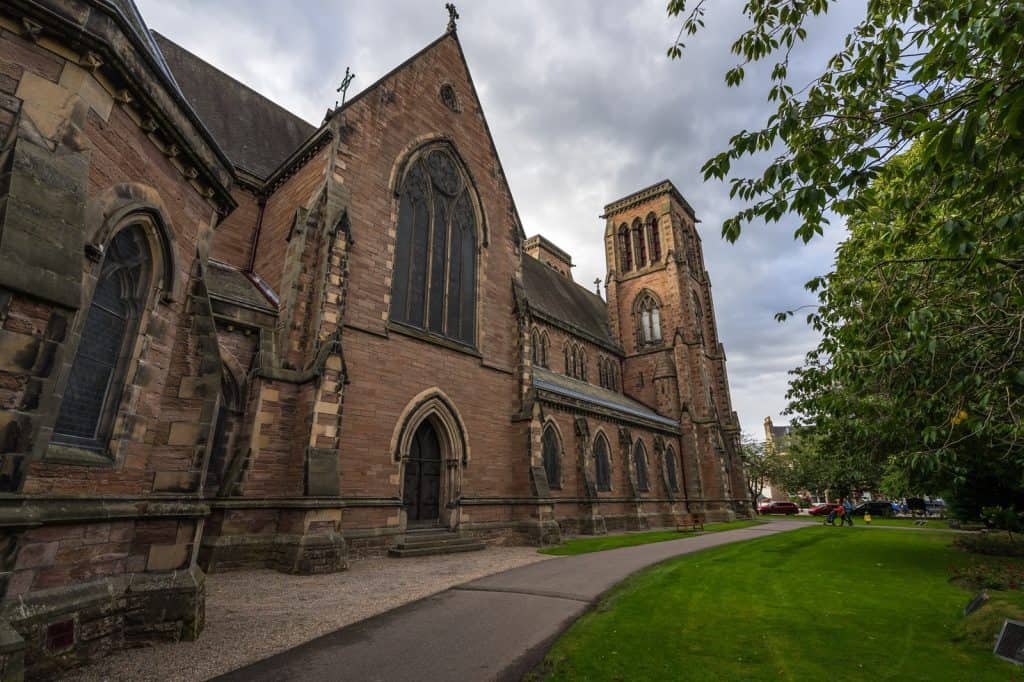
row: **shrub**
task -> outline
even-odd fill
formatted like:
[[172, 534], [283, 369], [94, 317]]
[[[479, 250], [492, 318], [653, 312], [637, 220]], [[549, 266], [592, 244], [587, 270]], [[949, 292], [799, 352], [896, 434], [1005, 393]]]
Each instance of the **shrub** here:
[[1001, 534], [991, 533], [971, 533], [958, 535], [953, 544], [958, 548], [971, 553], [984, 555], [1018, 557], [1024, 557], [1024, 541]]
[[978, 563], [962, 567], [951, 567], [952, 579], [965, 586], [975, 589], [1020, 590], [1024, 585], [1024, 566], [1011, 564]]

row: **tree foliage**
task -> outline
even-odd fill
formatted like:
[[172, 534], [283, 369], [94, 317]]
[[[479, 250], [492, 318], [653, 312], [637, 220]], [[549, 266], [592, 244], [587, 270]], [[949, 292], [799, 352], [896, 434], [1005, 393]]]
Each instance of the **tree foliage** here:
[[[791, 410], [814, 425], [820, 449], [885, 469], [886, 487], [906, 492], [951, 493], [962, 516], [978, 516], [983, 505], [1024, 506], [1024, 424], [1024, 358], [1020, 355], [1024, 336], [1024, 3], [1003, 1], [868, 0], [864, 17], [850, 32], [822, 74], [796, 90], [788, 80], [790, 52], [805, 40], [807, 20], [829, 11], [828, 0], [749, 0], [743, 8], [750, 25], [732, 45], [741, 62], [726, 74], [727, 83], [739, 86], [750, 63], [774, 59], [767, 97], [778, 106], [761, 130], [740, 132], [704, 166], [705, 178], [726, 178], [737, 159], [781, 149], [759, 177], [732, 178], [732, 195], [747, 203], [723, 225], [723, 235], [733, 241], [750, 221], [798, 217], [796, 235], [808, 241], [822, 232], [828, 211], [845, 218], [851, 237], [839, 247], [834, 272], [806, 284], [819, 298], [807, 320], [823, 337], [791, 380]], [[682, 36], [694, 34], [703, 24], [704, 1], [671, 0], [669, 13], [683, 18]], [[679, 58], [684, 47], [680, 41], [668, 51]]]
[[[735, 241], [744, 225], [756, 220], [777, 221], [792, 213], [801, 219], [795, 233], [806, 241], [823, 231], [828, 210], [845, 216], [859, 209], [864, 194], [884, 167], [916, 141], [921, 152], [905, 171], [918, 184], [930, 187], [929, 195], [916, 197], [923, 206], [934, 196], [961, 195], [961, 207], [951, 219], [947, 237], [955, 244], [967, 244], [981, 227], [995, 222], [1003, 231], [1020, 231], [1024, 220], [1019, 207], [999, 201], [1019, 191], [1024, 136], [1024, 3], [995, 0], [868, 0], [864, 18], [851, 30], [822, 73], [807, 85], [790, 82], [790, 56], [806, 38], [808, 21], [829, 11], [830, 0], [748, 0], [742, 10], [750, 25], [731, 46], [739, 62], [725, 73], [726, 84], [739, 87], [752, 63], [772, 60], [767, 97], [777, 107], [760, 130], [743, 130], [731, 138], [728, 148], [707, 161], [703, 168], [705, 178], [727, 179], [736, 160], [782, 148], [758, 177], [731, 177], [731, 194], [748, 204], [722, 226], [724, 237]], [[704, 27], [706, 0], [669, 0], [668, 14], [683, 18], [679, 39], [668, 51], [671, 58], [683, 57], [686, 38]], [[978, 181], [969, 187], [964, 186], [965, 172]]]
[[772, 462], [767, 455], [764, 443], [755, 440], [748, 434], [743, 434], [741, 442], [740, 455], [743, 466], [749, 494], [751, 499], [756, 503], [772, 476]]
[[854, 453], [847, 452], [843, 446], [812, 426], [803, 426], [787, 435], [785, 452], [774, 479], [788, 490], [797, 491], [805, 490], [820, 495], [828, 494], [831, 499], [850, 496], [854, 491], [877, 490], [883, 469], [876, 460], [859, 457]]

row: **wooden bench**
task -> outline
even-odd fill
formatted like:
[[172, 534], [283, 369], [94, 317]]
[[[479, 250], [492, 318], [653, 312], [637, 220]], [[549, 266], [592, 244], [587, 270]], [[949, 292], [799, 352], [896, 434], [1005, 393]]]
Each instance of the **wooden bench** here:
[[704, 518], [703, 514], [689, 514], [680, 519], [676, 529], [678, 532], [695, 531], [704, 531]]

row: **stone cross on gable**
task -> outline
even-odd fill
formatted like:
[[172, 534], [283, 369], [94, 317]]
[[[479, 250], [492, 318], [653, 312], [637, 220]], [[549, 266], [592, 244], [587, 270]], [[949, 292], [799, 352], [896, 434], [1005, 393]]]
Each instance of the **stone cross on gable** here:
[[446, 3], [445, 8], [447, 9], [449, 16], [449, 21], [447, 27], [447, 32], [452, 32], [456, 30], [456, 22], [460, 17], [453, 3]]
[[[344, 106], [347, 91], [351, 83], [355, 76], [355, 74], [350, 72], [350, 68], [346, 66], [346, 72], [344, 77], [336, 92], [342, 93], [341, 106]], [[338, 106], [336, 102], [336, 107]]]
[[601, 279], [596, 277], [594, 281], [596, 294], [600, 296], [601, 292], [600, 287], [601, 283]]

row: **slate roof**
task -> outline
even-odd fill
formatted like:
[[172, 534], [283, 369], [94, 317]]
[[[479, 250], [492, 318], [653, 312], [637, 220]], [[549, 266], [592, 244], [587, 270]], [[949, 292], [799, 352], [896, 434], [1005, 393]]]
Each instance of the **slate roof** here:
[[676, 421], [658, 414], [646, 405], [618, 393], [570, 377], [537, 367], [533, 371], [533, 386], [538, 389], [582, 401], [617, 412], [626, 417], [641, 418], [668, 427], [678, 429], [679, 425]]
[[276, 312], [276, 307], [260, 290], [256, 283], [248, 275], [233, 267], [210, 259], [206, 280], [207, 286], [211, 297], [273, 313]]
[[597, 342], [615, 349], [618, 345], [611, 334], [608, 322], [607, 305], [601, 297], [576, 283], [533, 257], [523, 255], [523, 280], [525, 292], [530, 308], [558, 321], [565, 323], [583, 332]]
[[159, 33], [152, 31], [152, 36], [181, 91], [203, 123], [235, 166], [264, 180], [315, 132], [316, 128], [203, 60]]

